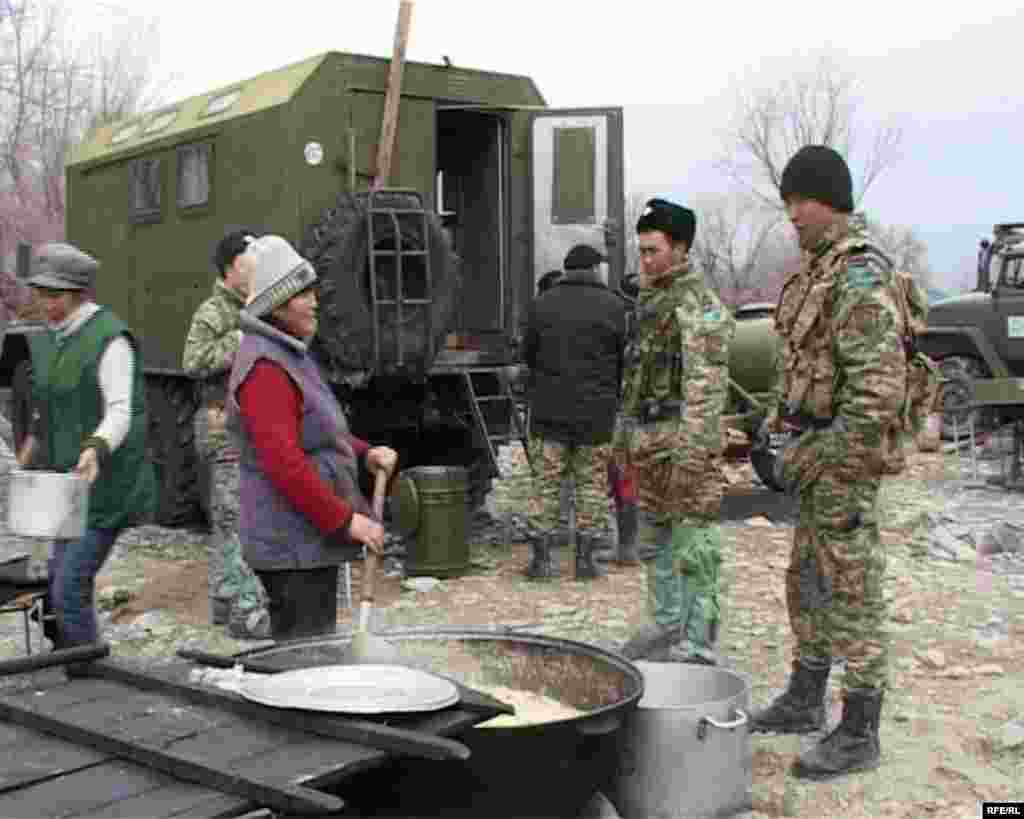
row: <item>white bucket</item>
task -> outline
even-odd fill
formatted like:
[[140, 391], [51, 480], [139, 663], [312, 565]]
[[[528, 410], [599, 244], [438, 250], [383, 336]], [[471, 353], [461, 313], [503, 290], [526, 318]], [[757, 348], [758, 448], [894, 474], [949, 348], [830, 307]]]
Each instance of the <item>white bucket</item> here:
[[8, 525], [11, 532], [16, 535], [60, 539], [74, 539], [82, 536], [87, 528], [89, 485], [85, 479], [70, 473], [16, 469], [11, 471], [9, 480]]

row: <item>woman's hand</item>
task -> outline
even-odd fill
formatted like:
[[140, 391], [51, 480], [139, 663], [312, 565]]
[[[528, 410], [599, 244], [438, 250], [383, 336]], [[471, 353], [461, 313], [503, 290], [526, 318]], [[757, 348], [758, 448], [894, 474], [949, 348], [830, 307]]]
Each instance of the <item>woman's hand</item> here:
[[16, 459], [20, 468], [24, 469], [31, 463], [37, 449], [37, 440], [34, 435], [28, 435], [25, 439], [21, 448], [17, 454]]
[[352, 540], [365, 546], [377, 554], [382, 556], [383, 552], [385, 530], [381, 524], [366, 516], [354, 512], [349, 525], [349, 535]]
[[74, 470], [77, 475], [86, 479], [89, 485], [93, 485], [99, 474], [99, 456], [95, 448], [88, 447], [81, 452], [79, 460]]
[[382, 470], [390, 476], [393, 472], [398, 462], [398, 456], [396, 451], [388, 447], [381, 446], [369, 449], [366, 454], [366, 460], [369, 471], [375, 473]]

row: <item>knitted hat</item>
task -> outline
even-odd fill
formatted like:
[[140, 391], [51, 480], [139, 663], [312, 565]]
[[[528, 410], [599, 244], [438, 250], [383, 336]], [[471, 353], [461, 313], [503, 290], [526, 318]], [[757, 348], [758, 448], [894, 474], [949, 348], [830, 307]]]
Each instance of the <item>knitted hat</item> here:
[[638, 220], [636, 228], [637, 233], [656, 231], [661, 231], [677, 242], [681, 241], [685, 242], [688, 248], [692, 247], [696, 229], [696, 215], [691, 209], [681, 206], [660, 198], [654, 198], [647, 202]]
[[28, 286], [57, 290], [81, 290], [89, 288], [99, 267], [99, 262], [92, 257], [70, 244], [54, 242], [42, 245], [36, 252], [32, 261]]
[[589, 245], [578, 244], [571, 249], [566, 256], [563, 264], [565, 271], [592, 269], [602, 262], [606, 261], [606, 257]]
[[851, 213], [854, 208], [852, 180], [849, 168], [843, 157], [832, 148], [822, 145], [805, 145], [788, 162], [782, 174], [780, 192], [783, 201], [794, 195], [816, 200], [842, 213]]
[[288, 241], [279, 236], [267, 235], [250, 242], [248, 251], [253, 260], [248, 298], [245, 311], [255, 317], [261, 317], [287, 302], [294, 296], [309, 288], [318, 280], [312, 265], [297, 253]]

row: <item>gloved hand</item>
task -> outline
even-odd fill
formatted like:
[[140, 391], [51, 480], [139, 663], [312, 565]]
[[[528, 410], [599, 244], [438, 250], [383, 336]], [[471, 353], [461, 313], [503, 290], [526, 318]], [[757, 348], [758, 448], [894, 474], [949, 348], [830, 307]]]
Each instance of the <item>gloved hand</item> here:
[[840, 457], [840, 442], [845, 438], [845, 428], [841, 421], [836, 421], [828, 427], [818, 430], [808, 430], [797, 436], [792, 436], [779, 450], [775, 459], [774, 470], [774, 478], [786, 493], [794, 493], [805, 489], [817, 480], [825, 469], [835, 465]]

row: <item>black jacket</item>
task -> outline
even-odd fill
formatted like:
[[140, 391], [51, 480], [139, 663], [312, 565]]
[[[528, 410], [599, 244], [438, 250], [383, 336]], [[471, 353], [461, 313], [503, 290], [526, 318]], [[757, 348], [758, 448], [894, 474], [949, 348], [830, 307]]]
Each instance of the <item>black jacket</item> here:
[[524, 360], [530, 368], [531, 386], [531, 429], [542, 437], [567, 443], [586, 445], [605, 443], [611, 439], [619, 401], [626, 333], [626, 305], [623, 299], [611, 291], [592, 274], [573, 273], [537, 298], [530, 312], [524, 344]]

